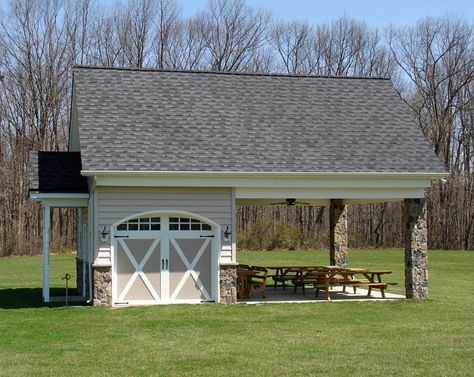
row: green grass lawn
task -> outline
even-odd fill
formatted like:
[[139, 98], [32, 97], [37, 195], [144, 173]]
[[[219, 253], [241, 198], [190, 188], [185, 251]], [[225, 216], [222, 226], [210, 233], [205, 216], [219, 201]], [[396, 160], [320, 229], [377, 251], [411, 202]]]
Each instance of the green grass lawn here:
[[[85, 307], [48, 307], [41, 304], [41, 257], [14, 257], [0, 259], [0, 375], [11, 376], [52, 375], [101, 376], [248, 376], [470, 376], [474, 375], [474, 253], [430, 251], [430, 300], [419, 302], [408, 300], [393, 302], [326, 302], [294, 304], [234, 305], [178, 305], [114, 309]], [[394, 273], [390, 280], [400, 283], [391, 291], [403, 293], [403, 252], [399, 250], [352, 250], [350, 254], [350, 266], [391, 269]], [[289, 251], [253, 252], [240, 251], [238, 255], [239, 262], [253, 264], [327, 264], [327, 251]], [[73, 271], [73, 255], [52, 256], [52, 287], [62, 287], [61, 273]]]

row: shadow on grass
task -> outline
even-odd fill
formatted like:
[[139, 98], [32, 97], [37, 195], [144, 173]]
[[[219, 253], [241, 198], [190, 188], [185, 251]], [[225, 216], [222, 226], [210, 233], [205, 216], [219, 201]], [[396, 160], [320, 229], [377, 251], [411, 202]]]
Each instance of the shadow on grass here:
[[[12, 309], [29, 308], [52, 307], [60, 307], [65, 306], [65, 302], [56, 302], [44, 303], [42, 299], [42, 288], [18, 288], [16, 289], [0, 289], [0, 309]], [[58, 296], [65, 296], [65, 290], [61, 288], [51, 288], [50, 293], [51, 297]], [[83, 302], [70, 302], [69, 306], [83, 306], [87, 304]], [[72, 289], [69, 292], [69, 296], [78, 295], [77, 289]]]

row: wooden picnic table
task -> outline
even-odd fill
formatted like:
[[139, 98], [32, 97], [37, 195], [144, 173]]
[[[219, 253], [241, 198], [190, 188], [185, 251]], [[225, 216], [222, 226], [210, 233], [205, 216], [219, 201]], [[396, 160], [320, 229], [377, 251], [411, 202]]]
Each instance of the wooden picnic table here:
[[[312, 284], [314, 286], [316, 295], [316, 297], [321, 289], [326, 292], [328, 300], [330, 300], [329, 289], [335, 286], [341, 286], [345, 287], [349, 286], [353, 287], [355, 292], [357, 287], [366, 286], [368, 287], [368, 296], [371, 295], [372, 288], [380, 289], [382, 297], [385, 298], [385, 290], [389, 284], [391, 285], [397, 283], [386, 283], [382, 282], [382, 277], [385, 273], [390, 275], [391, 271], [370, 271], [362, 269], [346, 268], [339, 267], [337, 268], [330, 268], [313, 271], [304, 275], [299, 282], [300, 285]], [[355, 279], [354, 276], [358, 274], [363, 275], [365, 279]]]
[[292, 281], [300, 279], [304, 272], [307, 272], [321, 267], [323, 266], [266, 266], [266, 268], [271, 270], [275, 270], [275, 274], [271, 275], [274, 281], [274, 289], [276, 289], [278, 282], [282, 283], [283, 289], [286, 290], [286, 281]]
[[[366, 270], [367, 271], [362, 272], [367, 279], [372, 283], [382, 283], [382, 276], [387, 274], [391, 274], [393, 272], [384, 270], [380, 271], [378, 270], [374, 271], [370, 271]], [[371, 294], [372, 288], [371, 284], [368, 288], [368, 296], [372, 295]], [[381, 290], [382, 296], [385, 299], [385, 295], [383, 290]], [[377, 277], [377, 281], [375, 281], [375, 277]]]
[[237, 288], [238, 298], [248, 298], [250, 294], [251, 284], [250, 286], [250, 281], [252, 277], [258, 275], [258, 273], [260, 272], [249, 269], [241, 268], [237, 268]]

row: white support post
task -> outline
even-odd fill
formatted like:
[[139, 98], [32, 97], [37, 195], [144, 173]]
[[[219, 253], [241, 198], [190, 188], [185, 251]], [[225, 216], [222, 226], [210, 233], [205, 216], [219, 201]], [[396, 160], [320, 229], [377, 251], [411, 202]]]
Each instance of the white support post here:
[[236, 205], [236, 201], [235, 188], [232, 189], [232, 194], [231, 198], [232, 202], [231, 204], [232, 228], [231, 233], [232, 231], [231, 239], [232, 251], [232, 262], [236, 263], [237, 261], [237, 224], [236, 226], [237, 221], [236, 212], [237, 214]]
[[44, 302], [50, 302], [50, 278], [49, 265], [50, 243], [50, 207], [44, 204], [43, 209], [43, 287], [42, 285], [43, 293], [43, 298]]
[[86, 263], [85, 265], [86, 251], [87, 247], [84, 241], [84, 228], [83, 207], [77, 209], [78, 229], [78, 243], [77, 241], [78, 246], [77, 255], [80, 259], [82, 264], [82, 276], [77, 277], [82, 280], [82, 288], [81, 295], [85, 298], [86, 290], [86, 281], [85, 276], [86, 272], [85, 269]]
[[83, 241], [82, 237], [83, 223], [82, 212], [82, 208], [78, 208], [76, 209], [77, 221], [77, 257], [81, 259], [83, 259], [84, 258], [83, 253]]

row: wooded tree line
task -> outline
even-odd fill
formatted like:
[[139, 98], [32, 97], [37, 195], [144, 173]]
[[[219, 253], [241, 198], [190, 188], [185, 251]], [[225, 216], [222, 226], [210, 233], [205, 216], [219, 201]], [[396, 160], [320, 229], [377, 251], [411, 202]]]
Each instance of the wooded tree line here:
[[[179, 0], [131, 0], [109, 4], [99, 0], [13, 0], [0, 10], [0, 255], [38, 253], [41, 249], [41, 212], [39, 204], [28, 201], [28, 150], [66, 150], [71, 93], [71, 69], [74, 64], [125, 67], [147, 67], [180, 69], [328, 75], [389, 76], [435, 151], [451, 174], [446, 183], [437, 182], [427, 193], [429, 213], [429, 243], [432, 248], [473, 249], [474, 193], [473, 163], [474, 71], [474, 33], [472, 24], [458, 17], [426, 18], [407, 26], [390, 26], [380, 31], [352, 18], [342, 18], [315, 25], [306, 22], [277, 20], [270, 12], [249, 7], [242, 1], [211, 0], [204, 11], [189, 17], [183, 17]], [[261, 207], [247, 206], [238, 208], [238, 221], [241, 246], [250, 248], [301, 247], [325, 247], [328, 239], [328, 215], [324, 207]], [[403, 241], [401, 202], [349, 206], [350, 243], [354, 246], [401, 246]], [[53, 217], [53, 244], [57, 249], [74, 246], [74, 213], [68, 210], [55, 210]]]

